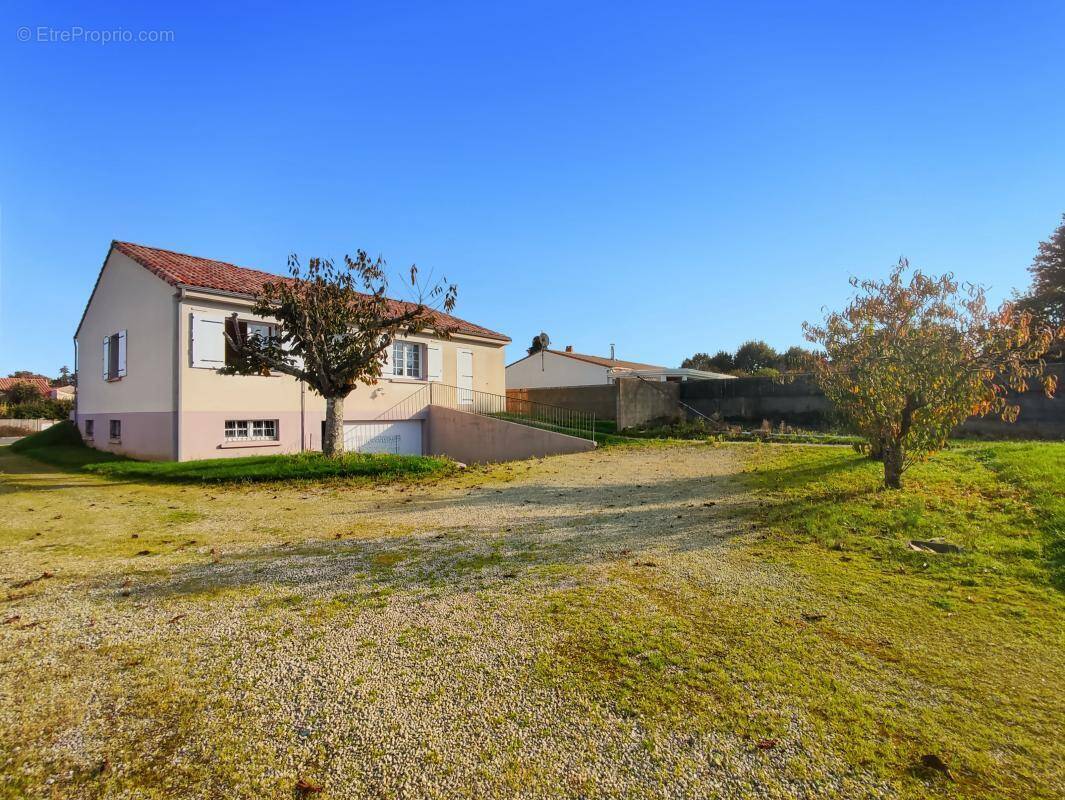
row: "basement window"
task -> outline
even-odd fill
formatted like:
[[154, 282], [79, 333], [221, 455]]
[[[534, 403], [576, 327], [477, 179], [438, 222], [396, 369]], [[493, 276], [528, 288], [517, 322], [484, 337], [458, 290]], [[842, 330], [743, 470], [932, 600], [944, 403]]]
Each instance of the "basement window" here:
[[278, 439], [278, 420], [226, 420], [225, 425], [225, 441], [269, 441]]
[[85, 439], [90, 440], [94, 439], [94, 419], [87, 419], [84, 423]]
[[113, 420], [109, 420], [109, 438], [111, 442], [121, 442], [121, 420], [111, 419]]

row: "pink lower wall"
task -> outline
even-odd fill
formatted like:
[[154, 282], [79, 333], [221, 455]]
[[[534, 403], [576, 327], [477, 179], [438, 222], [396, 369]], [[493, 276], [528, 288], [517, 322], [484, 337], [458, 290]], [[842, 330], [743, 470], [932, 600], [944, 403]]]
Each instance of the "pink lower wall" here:
[[445, 455], [464, 463], [490, 463], [560, 454], [586, 452], [595, 449], [595, 443], [584, 439], [439, 406], [429, 406], [428, 411], [427, 455]]
[[[237, 457], [299, 452], [303, 449], [320, 449], [320, 416], [307, 414], [304, 424], [304, 434], [312, 434], [319, 447], [311, 448], [301, 448], [300, 412], [230, 412], [186, 412], [181, 415], [179, 431], [180, 439], [180, 450], [179, 459], [183, 461], [225, 457]], [[255, 442], [227, 443], [224, 438], [225, 422], [232, 419], [278, 419], [278, 440], [270, 442]]]
[[[86, 443], [94, 448], [145, 460], [174, 460], [174, 413], [162, 411], [158, 412], [130, 412], [77, 414], [75, 421]], [[121, 441], [113, 442], [109, 438], [110, 420], [121, 420]], [[94, 420], [94, 435], [91, 440], [86, 437], [86, 421]]]

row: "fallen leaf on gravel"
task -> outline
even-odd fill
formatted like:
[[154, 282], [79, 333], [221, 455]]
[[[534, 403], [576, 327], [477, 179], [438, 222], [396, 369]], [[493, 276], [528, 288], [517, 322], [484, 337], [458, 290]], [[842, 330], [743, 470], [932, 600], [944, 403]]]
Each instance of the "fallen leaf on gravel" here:
[[810, 622], [814, 622], [819, 621], [825, 619], [827, 615], [823, 613], [808, 613], [804, 612], [801, 616], [806, 621]]
[[638, 562], [634, 562], [634, 566], [641, 567], [645, 567], [654, 568], [658, 566], [657, 562], [649, 561], [642, 562], [636, 561]]
[[181, 613], [171, 618], [168, 622], [172, 624], [189, 615], [187, 613]]
[[297, 780], [295, 787], [297, 792], [302, 796], [314, 793], [321, 793], [323, 789], [322, 785], [313, 780], [305, 778], [301, 778]]
[[775, 747], [778, 741], [774, 738], [762, 738], [764, 739], [759, 739], [756, 743], [757, 748], [764, 750], [771, 749]]
[[16, 614], [3, 620], [3, 624], [11, 624], [21, 619], [21, 615]]
[[145, 549], [145, 550], [138, 551], [135, 555], [138, 556], [145, 556], [150, 555], [150, 550]]

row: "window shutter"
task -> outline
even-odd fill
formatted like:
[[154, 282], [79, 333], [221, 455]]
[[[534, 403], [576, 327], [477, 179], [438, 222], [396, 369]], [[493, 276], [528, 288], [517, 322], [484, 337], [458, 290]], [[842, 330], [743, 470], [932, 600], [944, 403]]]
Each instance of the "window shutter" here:
[[225, 317], [192, 313], [191, 318], [191, 365], [195, 368], [219, 369], [225, 366], [225, 340], [224, 331]]
[[127, 343], [127, 331], [124, 329], [118, 332], [118, 377], [124, 377], [127, 373], [126, 365]]
[[442, 374], [443, 364], [442, 350], [440, 346], [436, 344], [429, 344], [427, 347], [427, 362], [428, 369], [427, 376], [429, 381], [440, 382], [443, 380]]
[[393, 374], [392, 359], [392, 351], [395, 346], [394, 342], [388, 345], [382, 352], [382, 375], [389, 375]]
[[103, 337], [103, 347], [102, 352], [103, 356], [102, 361], [102, 375], [104, 380], [109, 380], [110, 348], [111, 339], [109, 335], [108, 336]]
[[[303, 370], [305, 366], [304, 360], [302, 356], [292, 355], [293, 344], [291, 340], [283, 340], [281, 344], [283, 349], [288, 353], [295, 367], [301, 370]], [[277, 332], [277, 336], [283, 336], [283, 331], [279, 330]]]

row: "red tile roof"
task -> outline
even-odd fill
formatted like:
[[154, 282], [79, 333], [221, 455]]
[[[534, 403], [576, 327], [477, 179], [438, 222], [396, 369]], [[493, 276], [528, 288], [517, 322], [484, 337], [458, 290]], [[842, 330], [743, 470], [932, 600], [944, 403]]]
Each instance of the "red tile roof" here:
[[613, 359], [567, 351], [547, 349], [546, 352], [606, 367], [634, 370], [662, 370], [667, 368], [656, 365]]
[[[238, 266], [232, 264], [127, 242], [113, 241], [112, 248], [126, 255], [165, 281], [175, 286], [179, 285], [252, 297], [260, 293], [265, 283], [272, 281], [287, 280], [284, 276]], [[434, 312], [434, 326], [448, 329], [454, 333], [466, 334], [508, 342], [510, 338], [505, 335], [441, 312]], [[397, 306], [410, 306], [406, 301], [394, 301]]]
[[0, 392], [7, 392], [17, 384], [29, 384], [38, 389], [42, 397], [50, 397], [51, 386], [49, 380], [44, 377], [10, 377], [6, 378], [0, 378]]

